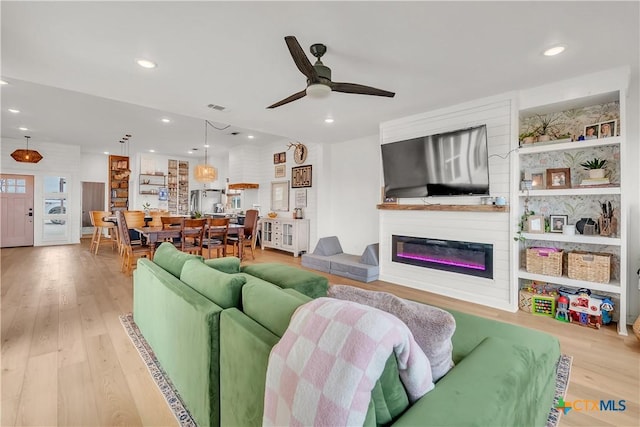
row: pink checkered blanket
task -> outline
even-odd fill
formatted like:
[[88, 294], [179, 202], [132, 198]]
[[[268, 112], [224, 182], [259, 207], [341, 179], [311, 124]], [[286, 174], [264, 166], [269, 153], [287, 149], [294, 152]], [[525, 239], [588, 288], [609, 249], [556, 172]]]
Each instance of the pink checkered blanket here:
[[412, 403], [434, 387], [429, 361], [415, 341], [407, 326], [395, 316], [375, 308], [348, 301], [325, 298], [318, 298], [298, 308], [282, 338], [272, 349], [267, 370], [263, 426], [340, 426], [363, 425], [374, 385], [381, 375], [387, 360], [392, 353], [396, 355], [400, 377]]

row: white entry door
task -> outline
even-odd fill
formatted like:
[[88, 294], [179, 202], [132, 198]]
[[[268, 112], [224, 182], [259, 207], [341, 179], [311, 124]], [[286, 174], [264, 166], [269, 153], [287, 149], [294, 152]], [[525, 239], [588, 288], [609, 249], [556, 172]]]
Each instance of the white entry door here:
[[33, 246], [34, 240], [34, 236], [33, 209], [34, 205], [33, 186], [33, 176], [23, 175], [16, 175], [2, 174], [0, 177], [0, 247]]

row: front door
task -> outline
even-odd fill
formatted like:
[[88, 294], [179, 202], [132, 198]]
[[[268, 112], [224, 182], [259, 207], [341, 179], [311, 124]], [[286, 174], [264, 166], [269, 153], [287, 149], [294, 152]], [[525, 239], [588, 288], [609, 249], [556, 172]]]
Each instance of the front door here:
[[34, 240], [33, 206], [34, 206], [33, 185], [33, 176], [23, 175], [16, 175], [2, 174], [0, 177], [0, 247], [33, 246]]

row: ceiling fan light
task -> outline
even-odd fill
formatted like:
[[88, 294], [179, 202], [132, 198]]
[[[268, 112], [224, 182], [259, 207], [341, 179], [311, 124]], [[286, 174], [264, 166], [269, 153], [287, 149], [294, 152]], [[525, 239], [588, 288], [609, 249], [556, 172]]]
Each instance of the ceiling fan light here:
[[317, 83], [309, 85], [306, 89], [306, 95], [312, 98], [318, 99], [327, 97], [331, 93], [331, 88], [325, 84]]

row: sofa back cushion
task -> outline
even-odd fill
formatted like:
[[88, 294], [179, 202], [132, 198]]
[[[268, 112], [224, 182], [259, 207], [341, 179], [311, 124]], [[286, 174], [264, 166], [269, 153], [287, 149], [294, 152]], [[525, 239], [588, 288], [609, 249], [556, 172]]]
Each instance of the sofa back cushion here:
[[292, 315], [298, 307], [311, 299], [301, 294], [294, 295], [285, 292], [277, 286], [261, 281], [256, 281], [248, 280], [242, 291], [242, 305], [244, 313], [268, 330], [279, 337], [283, 335], [289, 324]]
[[233, 275], [222, 272], [208, 266], [198, 260], [192, 259], [185, 263], [180, 276], [180, 280], [221, 307], [223, 308], [240, 307], [241, 290], [246, 281], [245, 278], [239, 275]]
[[203, 260], [205, 264], [219, 271], [231, 274], [238, 273], [240, 272], [240, 259], [236, 257], [224, 257], [220, 258], [215, 258]]
[[330, 236], [326, 237], [320, 238], [313, 253], [317, 255], [329, 256], [341, 253], [343, 253], [339, 240], [337, 236]]
[[203, 257], [198, 255], [188, 254], [180, 251], [171, 243], [167, 242], [163, 242], [154, 252], [153, 262], [177, 278], [180, 278], [181, 272], [184, 265], [188, 260], [196, 259], [202, 263]]
[[254, 276], [283, 288], [290, 288], [295, 290], [312, 298], [325, 296], [328, 288], [328, 280], [326, 277], [301, 269], [278, 263], [260, 263], [245, 266], [241, 268], [242, 272]]
[[344, 285], [332, 285], [328, 292], [328, 296], [340, 299], [352, 301], [371, 306], [395, 315], [407, 325], [413, 334], [416, 341], [427, 356], [430, 362], [434, 381], [436, 381], [446, 374], [454, 365], [452, 357], [453, 348], [452, 339], [456, 326], [454, 317], [449, 313], [439, 308], [402, 299], [388, 293], [371, 291]]

